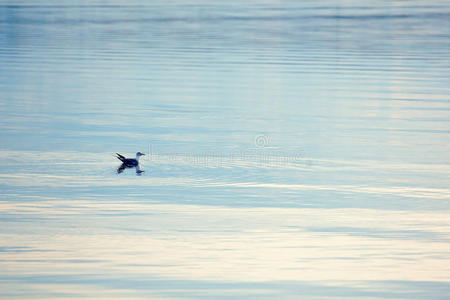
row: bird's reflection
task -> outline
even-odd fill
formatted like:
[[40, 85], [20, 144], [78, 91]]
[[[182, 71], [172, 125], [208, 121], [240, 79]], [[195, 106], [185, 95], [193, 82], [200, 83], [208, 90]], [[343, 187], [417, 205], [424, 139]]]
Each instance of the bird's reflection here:
[[136, 175], [141, 176], [142, 173], [146, 171], [142, 170], [141, 170], [139, 165], [135, 165], [135, 166], [123, 163], [117, 168], [117, 173], [120, 174], [126, 169], [129, 169], [134, 168], [136, 172]]

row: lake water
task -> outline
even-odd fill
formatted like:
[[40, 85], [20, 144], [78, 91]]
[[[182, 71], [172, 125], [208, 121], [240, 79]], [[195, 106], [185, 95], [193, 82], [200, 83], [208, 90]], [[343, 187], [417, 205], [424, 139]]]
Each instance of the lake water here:
[[[37, 1], [0, 1], [0, 258], [0, 299], [343, 299], [446, 299], [450, 293], [450, 2], [444, 1], [129, 1]], [[118, 175], [116, 152], [133, 157], [138, 150], [147, 154], [141, 161], [142, 174], [128, 168]]]

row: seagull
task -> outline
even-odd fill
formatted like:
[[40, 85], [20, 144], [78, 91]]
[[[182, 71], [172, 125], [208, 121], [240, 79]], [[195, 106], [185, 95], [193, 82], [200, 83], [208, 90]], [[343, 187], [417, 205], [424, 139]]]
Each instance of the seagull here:
[[136, 166], [139, 164], [139, 160], [140, 156], [146, 155], [144, 153], [138, 152], [136, 154], [136, 158], [127, 158], [124, 156], [118, 153], [116, 153], [117, 157], [120, 161], [127, 166]]
[[136, 154], [136, 158], [127, 158], [124, 156], [118, 153], [116, 153], [117, 157], [122, 163], [122, 164], [117, 170], [118, 173], [122, 173], [126, 168], [130, 168], [135, 167], [137, 175], [141, 175], [139, 174], [145, 171], [139, 169], [139, 160], [140, 156], [146, 155], [144, 153], [138, 152]]

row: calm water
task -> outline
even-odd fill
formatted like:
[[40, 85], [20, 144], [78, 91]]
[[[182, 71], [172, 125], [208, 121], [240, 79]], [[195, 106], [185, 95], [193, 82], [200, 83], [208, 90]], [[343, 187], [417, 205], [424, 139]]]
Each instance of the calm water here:
[[[252, 1], [91, 1], [74, 6], [71, 1], [41, 1], [37, 4], [1, 0], [0, 5], [0, 246], [0, 299], [38, 299], [202, 299], [228, 298], [255, 299], [447, 299], [450, 292], [450, 87], [450, 4], [446, 1]], [[115, 151], [132, 157], [137, 151], [145, 152], [140, 176], [131, 168], [118, 175]]]

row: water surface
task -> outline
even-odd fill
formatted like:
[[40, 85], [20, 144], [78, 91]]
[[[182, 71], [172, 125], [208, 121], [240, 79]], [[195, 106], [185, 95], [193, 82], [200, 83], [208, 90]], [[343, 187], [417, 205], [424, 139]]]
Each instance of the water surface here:
[[[151, 1], [109, 1], [82, 3], [43, 1], [33, 5], [23, 1], [0, 1], [0, 159], [0, 298], [75, 298], [172, 299], [181, 298], [306, 299], [345, 298], [443, 299], [450, 291], [449, 152], [450, 124], [449, 73], [450, 54], [450, 5], [445, 1], [349, 1], [289, 2]], [[132, 168], [118, 175], [115, 151], [132, 157], [138, 151], [146, 152], [139, 177]]]

